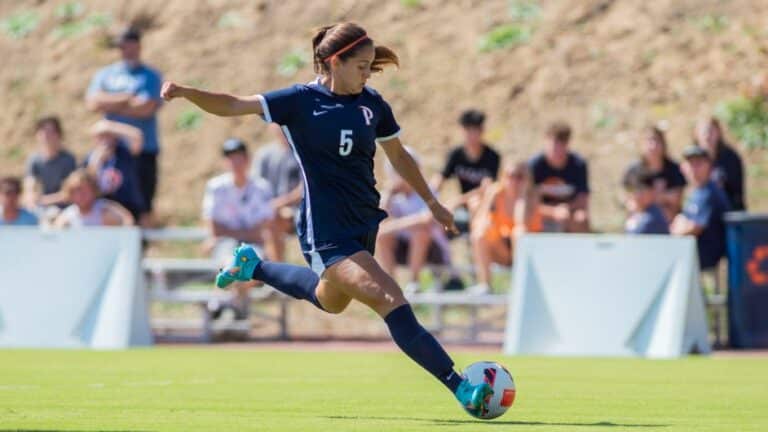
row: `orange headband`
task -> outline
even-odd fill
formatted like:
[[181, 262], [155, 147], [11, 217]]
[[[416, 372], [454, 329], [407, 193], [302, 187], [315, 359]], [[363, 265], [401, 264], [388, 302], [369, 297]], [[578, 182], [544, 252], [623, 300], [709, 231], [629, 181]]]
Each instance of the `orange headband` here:
[[368, 38], [367, 34], [364, 34], [364, 35], [360, 37], [344, 47], [340, 49], [331, 55], [323, 59], [323, 62], [327, 61], [332, 58], [337, 56], [349, 50], [359, 43], [360, 42]]

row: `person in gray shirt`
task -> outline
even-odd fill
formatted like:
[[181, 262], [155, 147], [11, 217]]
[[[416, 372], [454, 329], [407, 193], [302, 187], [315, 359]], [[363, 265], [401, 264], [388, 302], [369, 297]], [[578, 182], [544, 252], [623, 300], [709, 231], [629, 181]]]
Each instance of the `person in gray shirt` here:
[[60, 191], [64, 179], [76, 169], [76, 159], [70, 152], [63, 148], [63, 133], [60, 121], [57, 116], [48, 116], [37, 120], [35, 128], [35, 134], [39, 147], [38, 151], [32, 154], [27, 162], [25, 179], [23, 188], [25, 193], [24, 202], [29, 208], [53, 206], [53, 205], [62, 206], [66, 201]]
[[275, 212], [277, 224], [280, 230], [285, 233], [292, 233], [294, 229], [294, 215], [296, 206], [301, 200], [303, 188], [300, 168], [288, 141], [279, 126], [271, 123], [269, 127], [278, 139], [262, 147], [256, 154], [252, 164], [251, 175], [254, 179], [263, 178], [270, 186], [273, 198], [271, 204]]

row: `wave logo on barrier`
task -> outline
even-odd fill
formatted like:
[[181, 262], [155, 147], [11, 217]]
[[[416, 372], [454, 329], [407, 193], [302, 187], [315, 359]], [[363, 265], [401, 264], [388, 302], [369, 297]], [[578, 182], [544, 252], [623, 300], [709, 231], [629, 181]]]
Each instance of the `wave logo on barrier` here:
[[768, 269], [764, 269], [763, 267], [768, 267], [768, 245], [762, 245], [756, 247], [753, 251], [751, 259], [747, 262], [746, 269], [747, 273], [751, 282], [756, 285], [768, 285]]

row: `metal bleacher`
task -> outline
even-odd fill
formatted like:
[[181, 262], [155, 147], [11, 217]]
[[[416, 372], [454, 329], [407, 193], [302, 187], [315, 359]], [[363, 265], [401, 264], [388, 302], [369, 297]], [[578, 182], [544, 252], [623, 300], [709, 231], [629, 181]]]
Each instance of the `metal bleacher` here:
[[[277, 324], [278, 330], [277, 339], [288, 340], [291, 336], [288, 324], [289, 303], [293, 300], [267, 286], [254, 288], [251, 292], [251, 301], [263, 305], [269, 303], [276, 305], [268, 312], [252, 309], [252, 319], [221, 323], [212, 320], [207, 310], [207, 303], [218, 295], [213, 289], [200, 290], [199, 284], [211, 285], [221, 264], [211, 259], [187, 258], [165, 258], [147, 257], [141, 262], [151, 301], [157, 303], [197, 306], [200, 312], [200, 319], [152, 317], [151, 323], [155, 334], [168, 336], [180, 332], [192, 332], [199, 341], [211, 341], [217, 333], [224, 331], [238, 332], [247, 337], [252, 327], [260, 322]], [[457, 341], [466, 343], [477, 342], [479, 334], [484, 331], [502, 332], [499, 326], [482, 320], [479, 313], [480, 308], [491, 306], [506, 306], [507, 296], [503, 294], [485, 294], [479, 295], [462, 292], [444, 292], [437, 283], [433, 290], [407, 295], [408, 300], [414, 305], [426, 305], [432, 317], [427, 326], [437, 334], [449, 331], [463, 335]], [[174, 228], [143, 230], [143, 239], [148, 242], [201, 242], [206, 238], [207, 232], [201, 228]], [[468, 323], [450, 325], [447, 321], [446, 312], [458, 308], [465, 309], [469, 316]], [[190, 288], [190, 283], [197, 284], [197, 288]], [[434, 268], [435, 273], [441, 269]]]

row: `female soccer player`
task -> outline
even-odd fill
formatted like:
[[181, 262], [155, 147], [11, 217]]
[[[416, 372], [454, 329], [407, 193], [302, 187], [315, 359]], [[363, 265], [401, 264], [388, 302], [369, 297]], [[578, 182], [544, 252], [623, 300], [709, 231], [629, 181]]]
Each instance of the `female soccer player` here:
[[311, 268], [261, 260], [251, 245], [242, 245], [235, 250], [233, 263], [218, 274], [216, 283], [221, 289], [236, 281], [260, 280], [295, 298], [307, 300], [328, 313], [339, 314], [354, 299], [367, 305], [384, 319], [396, 344], [411, 358], [449, 388], [468, 411], [480, 413], [493, 390], [486, 384], [473, 385], [453, 369], [454, 363], [434, 337], [420, 325], [397, 283], [378, 264], [373, 257], [378, 225], [387, 214], [379, 208], [379, 194], [375, 188], [373, 159], [378, 142], [397, 171], [427, 203], [436, 220], [448, 230], [456, 231], [452, 215], [432, 194], [416, 164], [399, 140], [400, 129], [389, 106], [376, 91], [365, 85], [372, 72], [377, 72], [387, 65], [398, 65], [398, 57], [390, 48], [375, 45], [364, 29], [354, 23], [341, 23], [321, 28], [313, 38], [314, 67], [319, 76], [311, 83], [250, 96], [239, 96], [205, 91], [168, 82], [164, 83], [161, 94], [164, 99], [184, 98], [206, 111], [220, 116], [259, 115], [267, 122], [280, 124], [303, 172], [304, 192], [297, 232], [304, 256]]

